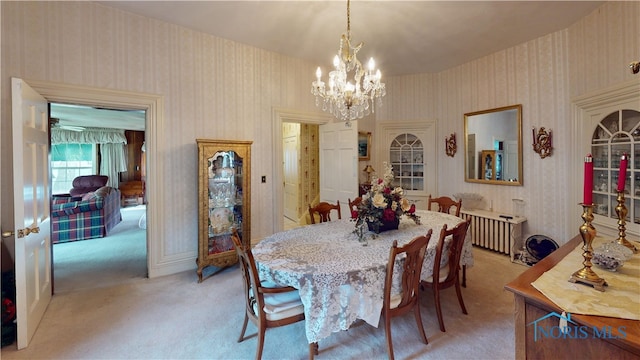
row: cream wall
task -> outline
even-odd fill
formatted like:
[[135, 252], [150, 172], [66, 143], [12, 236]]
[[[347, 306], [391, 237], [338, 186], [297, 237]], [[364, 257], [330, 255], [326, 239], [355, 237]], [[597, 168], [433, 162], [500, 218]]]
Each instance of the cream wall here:
[[[2, 163], [0, 191], [2, 191], [2, 228], [12, 228], [11, 210], [12, 198], [10, 102], [10, 77], [162, 95], [164, 99], [164, 138], [158, 139], [159, 156], [163, 172], [158, 174], [163, 200], [149, 203], [160, 211], [161, 223], [148, 225], [157, 227], [158, 238], [148, 240], [161, 248], [157, 265], [152, 263], [152, 272], [163, 274], [157, 267], [170, 266], [174, 270], [194, 268], [197, 248], [197, 155], [196, 138], [252, 140], [252, 237], [258, 239], [271, 233], [274, 224], [272, 185], [272, 112], [274, 107], [295, 109], [301, 112], [317, 112], [309, 85], [315, 70], [315, 65], [155, 20], [126, 13], [91, 2], [6, 2], [1, 3], [2, 19], [2, 114], [1, 129]], [[266, 185], [259, 182], [262, 175], [267, 177]]]
[[[512, 198], [520, 198], [526, 201], [524, 212], [528, 220], [524, 228], [524, 235], [543, 234], [563, 243], [578, 233], [582, 183], [581, 162], [588, 149], [576, 154], [572, 145], [575, 140], [571, 103], [573, 97], [626, 81], [640, 81], [639, 75], [633, 75], [628, 66], [629, 62], [640, 59], [640, 2], [608, 2], [588, 16], [568, 28], [493, 54], [434, 75], [421, 74], [386, 79], [388, 89], [384, 107], [377, 110], [376, 121], [437, 119], [438, 193], [444, 195], [460, 192], [476, 192], [493, 201], [494, 211], [512, 212]], [[523, 158], [524, 186], [520, 187], [468, 183], [464, 181], [464, 113], [509, 105], [523, 104]], [[532, 126], [553, 129], [554, 147], [553, 156], [542, 159], [532, 149], [530, 133]], [[454, 158], [446, 156], [444, 149], [444, 138], [455, 131], [457, 135], [458, 151]], [[377, 159], [380, 164], [385, 159]]]
[[[252, 140], [252, 236], [257, 239], [271, 233], [274, 223], [272, 185], [273, 173], [272, 108], [295, 109], [302, 112], [317, 112], [309, 87], [315, 65], [154, 20], [122, 12], [90, 2], [2, 2], [2, 43], [1, 176], [0, 183], [3, 227], [10, 223], [11, 192], [10, 77], [47, 81], [162, 95], [164, 99], [164, 138], [158, 139], [163, 171], [158, 175], [164, 199], [158, 206], [163, 223], [157, 224], [162, 250], [161, 262], [170, 259], [186, 269], [195, 268], [197, 240], [196, 138]], [[492, 200], [497, 211], [511, 211], [511, 198], [526, 199], [525, 214], [529, 219], [524, 234], [544, 233], [562, 242], [575, 234], [578, 221], [577, 197], [582, 188], [571, 167], [572, 163], [581, 161], [582, 155], [571, 153], [571, 97], [634, 78], [626, 65], [640, 56], [640, 2], [609, 2], [568, 29], [548, 35], [440, 73], [386, 78], [387, 94], [382, 107], [376, 109], [375, 121], [438, 120], [437, 140], [455, 131], [462, 140], [463, 113], [522, 102], [525, 135], [532, 126], [554, 129], [554, 155], [543, 160], [532, 151], [529, 139], [524, 135], [524, 187], [487, 185], [464, 182], [462, 144], [454, 158], [447, 157], [438, 140], [438, 193], [445, 194], [460, 192], [479, 192]], [[362, 131], [376, 131], [372, 119], [360, 120]], [[267, 175], [267, 184], [260, 184], [261, 175]], [[372, 164], [383, 160], [374, 156]]]

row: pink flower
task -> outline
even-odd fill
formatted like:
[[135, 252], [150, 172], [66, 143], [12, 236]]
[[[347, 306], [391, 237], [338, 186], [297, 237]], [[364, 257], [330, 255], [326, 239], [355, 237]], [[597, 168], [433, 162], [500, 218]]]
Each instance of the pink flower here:
[[416, 208], [415, 205], [416, 204], [412, 204], [409, 210], [407, 211], [412, 214], [415, 213]]
[[351, 213], [351, 217], [355, 219], [356, 218], [358, 217], [358, 211], [356, 210], [352, 210]]

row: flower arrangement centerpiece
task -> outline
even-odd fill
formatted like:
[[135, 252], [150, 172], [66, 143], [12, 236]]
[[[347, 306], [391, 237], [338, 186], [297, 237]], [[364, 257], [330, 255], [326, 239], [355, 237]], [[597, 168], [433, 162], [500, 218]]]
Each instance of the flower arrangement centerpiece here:
[[385, 162], [384, 165], [385, 170], [383, 178], [372, 177], [370, 190], [362, 196], [362, 200], [356, 209], [351, 209], [352, 213], [352, 217], [356, 222], [356, 233], [362, 234], [364, 225], [366, 223], [370, 231], [377, 233], [384, 231], [398, 228], [400, 217], [404, 215], [412, 219], [416, 224], [420, 224], [420, 217], [415, 214], [415, 204], [410, 204], [405, 196], [403, 187], [393, 187], [394, 175], [392, 171], [392, 166]]

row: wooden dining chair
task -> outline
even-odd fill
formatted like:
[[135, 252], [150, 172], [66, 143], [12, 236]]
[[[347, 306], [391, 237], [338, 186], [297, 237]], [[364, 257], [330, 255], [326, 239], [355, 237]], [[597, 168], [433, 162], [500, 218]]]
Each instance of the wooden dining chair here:
[[338, 219], [341, 219], [341, 214], [340, 203], [338, 200], [336, 205], [331, 204], [327, 202], [321, 202], [313, 208], [310, 204], [309, 207], [309, 213], [311, 221], [311, 225], [316, 223], [315, 214], [319, 215], [320, 223], [331, 221], [331, 215], [332, 210], [337, 210]]
[[[450, 198], [445, 196], [433, 198], [429, 194], [428, 201], [428, 210], [431, 210], [433, 204], [438, 204], [438, 212], [446, 213], [454, 215], [460, 218], [460, 213], [461, 209], [462, 199], [457, 202]], [[466, 288], [466, 265], [462, 265], [462, 286]], [[451, 212], [451, 207], [455, 210], [453, 214]]]
[[[417, 237], [403, 247], [397, 247], [397, 240], [394, 241], [390, 251], [387, 269], [384, 292], [384, 298], [382, 314], [384, 318], [385, 332], [389, 358], [393, 360], [394, 356], [391, 332], [391, 318], [402, 315], [412, 310], [414, 311], [415, 319], [420, 333], [425, 344], [429, 344], [423, 326], [420, 313], [419, 299], [420, 289], [420, 278], [422, 267], [426, 253], [426, 249], [433, 231], [429, 229], [428, 233], [424, 236]], [[401, 285], [401, 292], [398, 294], [392, 294], [392, 288], [396, 258], [404, 252], [405, 258], [400, 281]]]
[[[438, 212], [446, 213], [454, 215], [459, 217], [460, 215], [462, 200], [457, 201], [457, 202], [449, 197], [445, 196], [434, 198], [430, 195], [428, 197], [428, 210], [432, 210], [432, 204], [437, 204], [438, 208]], [[453, 207], [455, 211], [452, 214], [451, 210]]]
[[[450, 287], [455, 286], [458, 299], [463, 314], [467, 314], [462, 296], [459, 278], [460, 259], [466, 234], [471, 220], [469, 218], [448, 231], [446, 223], [442, 228], [436, 249], [436, 253], [433, 265], [433, 275], [429, 278], [421, 281], [422, 288], [432, 288], [433, 290], [437, 315], [441, 331], [446, 332], [443, 320], [440, 299], [440, 291]], [[448, 251], [448, 263], [443, 266], [440, 265], [444, 251]], [[445, 242], [446, 237], [451, 239]]]
[[[348, 200], [349, 205], [349, 209], [351, 216], [351, 218], [357, 218], [357, 213], [358, 207], [361, 203], [362, 201], [362, 197], [356, 197], [352, 202], [350, 198]], [[354, 215], [354, 210], [356, 215], [355, 217]]]
[[[239, 261], [242, 272], [245, 302], [245, 315], [241, 333], [238, 342], [243, 342], [249, 319], [257, 328], [257, 342], [256, 360], [261, 359], [266, 329], [292, 324], [304, 320], [304, 307], [299, 296], [298, 290], [292, 287], [279, 287], [272, 283], [260, 281], [254, 258], [249, 246], [243, 245], [234, 228], [231, 236]], [[309, 359], [312, 359], [317, 352], [317, 343], [311, 343], [309, 347]]]

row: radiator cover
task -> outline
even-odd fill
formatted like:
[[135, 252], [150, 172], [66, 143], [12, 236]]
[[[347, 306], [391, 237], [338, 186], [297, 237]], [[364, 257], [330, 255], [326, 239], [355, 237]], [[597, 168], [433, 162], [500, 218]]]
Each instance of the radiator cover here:
[[471, 218], [471, 223], [468, 232], [471, 236], [473, 246], [474, 245], [504, 254], [509, 255], [512, 261], [516, 260], [514, 255], [519, 254], [523, 245], [522, 234], [522, 224], [528, 220], [524, 217], [517, 217], [511, 214], [500, 213], [484, 210], [471, 210], [463, 209], [460, 216], [465, 220]]

